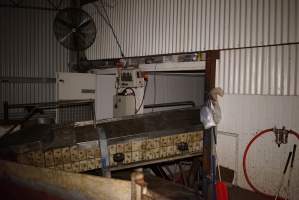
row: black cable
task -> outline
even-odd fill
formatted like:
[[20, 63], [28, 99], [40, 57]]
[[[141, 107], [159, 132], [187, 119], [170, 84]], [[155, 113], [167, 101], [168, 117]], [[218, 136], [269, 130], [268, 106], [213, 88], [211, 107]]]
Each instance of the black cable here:
[[63, 0], [60, 0], [60, 1], [57, 6], [57, 8], [60, 8], [61, 5]]
[[134, 92], [133, 88], [129, 87], [127, 87], [120, 93], [118, 94], [125, 94], [123, 93], [127, 90], [131, 90], [134, 96], [137, 96], [135, 94], [135, 90]]
[[147, 85], [147, 81], [145, 81], [145, 87], [143, 97], [140, 105], [136, 112], [136, 114], [139, 112], [143, 104], [145, 97], [148, 83]]
[[98, 14], [102, 17], [105, 22], [110, 28], [112, 31], [114, 37], [120, 50], [121, 54], [121, 55], [124, 59], [124, 54], [121, 47], [117, 37], [112, 26], [108, 20], [106, 18], [100, 11], [98, 7], [94, 2], [93, 4], [96, 9]]
[[98, 5], [95, 3], [93, 3], [93, 5], [96, 9], [97, 13], [100, 15], [107, 25], [111, 28], [109, 23], [105, 16], [103, 15], [99, 9]]
[[293, 152], [289, 152], [289, 153], [284, 169], [283, 174], [285, 174], [288, 168], [290, 159], [291, 159], [292, 153]]
[[94, 3], [93, 5], [96, 7], [97, 11], [104, 20], [106, 23], [110, 28], [112, 32], [118, 46], [122, 57], [123, 58], [125, 57], [121, 46], [115, 32], [113, 27], [111, 23], [108, 15], [106, 9], [102, 0], [100, 0], [102, 8], [103, 8], [104, 12], [104, 13], [106, 17], [103, 16], [99, 10], [96, 4]]
[[56, 5], [50, 0], [47, 0], [48, 2], [53, 8], [58, 9]]

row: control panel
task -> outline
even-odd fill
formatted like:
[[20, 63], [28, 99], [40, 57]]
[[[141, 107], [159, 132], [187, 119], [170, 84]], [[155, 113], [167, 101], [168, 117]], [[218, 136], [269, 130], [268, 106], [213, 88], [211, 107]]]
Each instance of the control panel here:
[[144, 79], [141, 71], [137, 69], [122, 69], [119, 76], [119, 86], [120, 88], [124, 88], [131, 87], [131, 88], [144, 87]]

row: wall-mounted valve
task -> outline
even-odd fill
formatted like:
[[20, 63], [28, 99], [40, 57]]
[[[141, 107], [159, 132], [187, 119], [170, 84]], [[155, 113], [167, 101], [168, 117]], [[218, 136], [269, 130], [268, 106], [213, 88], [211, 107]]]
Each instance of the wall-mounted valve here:
[[282, 129], [278, 129], [275, 127], [274, 126], [273, 131], [275, 135], [275, 141], [278, 146], [279, 148], [281, 144], [287, 144], [288, 140], [288, 138], [289, 130], [286, 130], [284, 126], [283, 125]]

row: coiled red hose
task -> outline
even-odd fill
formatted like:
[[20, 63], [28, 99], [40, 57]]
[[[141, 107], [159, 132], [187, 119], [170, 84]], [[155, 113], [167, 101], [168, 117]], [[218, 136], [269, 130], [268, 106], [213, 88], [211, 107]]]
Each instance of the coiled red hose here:
[[[276, 197], [269, 194], [267, 194], [257, 189], [253, 184], [249, 178], [247, 171], [247, 167], [246, 163], [247, 157], [248, 152], [251, 146], [257, 138], [258, 138], [262, 135], [268, 133], [273, 133], [273, 129], [265, 129], [259, 133], [250, 141], [246, 147], [243, 157], [243, 170], [245, 178], [248, 184], [254, 192], [258, 193], [270, 198], [274, 198]], [[299, 134], [296, 132], [292, 130], [290, 130], [289, 133], [293, 135], [299, 140]]]

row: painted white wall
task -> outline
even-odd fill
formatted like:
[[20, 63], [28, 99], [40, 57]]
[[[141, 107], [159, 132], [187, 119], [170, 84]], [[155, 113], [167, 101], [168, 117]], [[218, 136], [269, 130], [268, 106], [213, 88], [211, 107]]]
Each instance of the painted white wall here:
[[[240, 171], [239, 170], [238, 159], [239, 161], [239, 135], [234, 133], [230, 133], [221, 131], [218, 130], [217, 139], [217, 145], [216, 149], [218, 157], [219, 163], [221, 163], [221, 166], [234, 170], [236, 172]], [[238, 176], [235, 176], [233, 181], [233, 185], [234, 184], [238, 185]]]
[[[150, 75], [149, 77], [148, 86], [145, 98], [145, 105], [149, 104], [162, 103], [174, 102], [183, 101], [194, 101], [197, 106], [201, 105], [204, 100], [204, 77], [200, 76], [180, 75], [158, 74], [160, 75]], [[145, 109], [144, 112], [148, 112], [165, 110], [170, 109], [176, 109], [180, 107], [170, 107], [172, 108], [167, 108]]]
[[[275, 96], [253, 95], [225, 95], [220, 101], [223, 116], [219, 127], [219, 131], [231, 133], [237, 133], [239, 136], [239, 155], [237, 159], [238, 163], [238, 185], [249, 189], [243, 174], [242, 161], [242, 157], [247, 144], [259, 131], [276, 126], [280, 128], [285, 125], [287, 129], [299, 130], [299, 96]], [[274, 134], [270, 134], [263, 137], [255, 143], [248, 155], [249, 167], [249, 174], [255, 184], [262, 190], [273, 194], [278, 186], [282, 173], [284, 164], [286, 160], [288, 152], [291, 151], [294, 143], [299, 144], [298, 140], [294, 136], [289, 136], [289, 143], [278, 148], [274, 141], [275, 139]], [[292, 199], [296, 199], [299, 192], [299, 158], [297, 153], [295, 161], [291, 184], [291, 189]], [[219, 148], [219, 152], [225, 157], [229, 158], [231, 155], [231, 145], [235, 142], [233, 138], [230, 140], [220, 138], [218, 143], [222, 143]], [[235, 161], [227, 159], [225, 164], [234, 169]]]
[[[200, 76], [176, 75], [169, 75], [158, 74], [154, 75], [149, 76], [148, 86], [145, 97], [144, 104], [165, 103], [169, 102], [184, 101], [194, 101], [196, 105], [200, 105], [203, 103], [204, 91], [204, 77]], [[97, 75], [96, 107], [96, 114], [97, 120], [102, 119], [109, 118], [113, 118], [113, 96], [115, 93], [115, 75]], [[147, 109], [143, 111], [146, 112], [158, 111], [168, 109], [166, 108], [160, 109]], [[178, 107], [167, 108], [169, 109], [180, 108]]]

